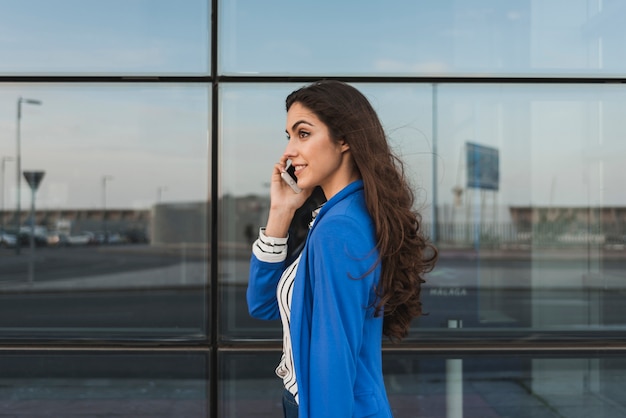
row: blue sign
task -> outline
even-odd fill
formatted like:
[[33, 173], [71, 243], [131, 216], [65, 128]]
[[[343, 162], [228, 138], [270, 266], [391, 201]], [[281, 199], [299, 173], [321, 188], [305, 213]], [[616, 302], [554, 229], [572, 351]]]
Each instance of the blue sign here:
[[467, 188], [475, 188], [498, 191], [499, 187], [499, 153], [498, 149], [467, 142], [466, 144]]

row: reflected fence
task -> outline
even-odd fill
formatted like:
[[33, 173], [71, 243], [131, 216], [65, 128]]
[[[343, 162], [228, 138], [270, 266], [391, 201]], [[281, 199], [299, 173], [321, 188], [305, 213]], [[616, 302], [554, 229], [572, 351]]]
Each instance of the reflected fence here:
[[422, 225], [425, 234], [442, 246], [469, 248], [504, 249], [551, 248], [579, 248], [591, 245], [614, 250], [626, 250], [626, 223], [617, 224], [613, 223], [592, 226], [584, 230], [561, 225], [537, 224], [522, 228], [514, 223], [451, 223], [441, 222], [436, 224], [428, 223]]
[[[466, 222], [458, 220], [433, 223], [425, 221], [421, 226], [425, 234], [442, 248], [521, 250], [531, 248], [584, 248], [590, 246], [612, 250], [624, 250], [626, 246], [626, 211], [620, 209], [619, 216], [608, 217], [602, 216], [554, 216], [513, 216], [513, 220], [502, 222], [491, 222], [487, 216], [480, 221]], [[108, 232], [124, 235], [129, 243], [143, 243], [155, 246], [164, 246], [184, 244], [207, 244], [209, 240], [207, 220], [211, 218], [210, 207], [207, 201], [179, 203], [161, 203], [149, 209], [110, 209], [105, 212], [97, 209], [69, 210], [40, 210], [36, 212], [36, 225], [53, 233], [64, 224], [68, 235], [79, 235], [89, 231], [96, 233]], [[250, 246], [256, 237], [257, 229], [267, 220], [268, 197], [255, 196], [235, 197], [226, 195], [219, 202], [220, 213], [229, 213], [228, 218], [221, 217], [220, 244], [226, 246], [236, 246], [248, 254]], [[6, 221], [4, 232], [10, 232], [13, 211], [0, 212], [0, 218]], [[24, 212], [22, 222], [28, 219]]]

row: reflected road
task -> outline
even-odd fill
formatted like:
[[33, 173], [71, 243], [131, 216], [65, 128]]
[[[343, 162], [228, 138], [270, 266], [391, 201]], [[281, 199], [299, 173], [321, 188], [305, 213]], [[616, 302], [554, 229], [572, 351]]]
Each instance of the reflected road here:
[[[130, 336], [134, 339], [149, 338], [202, 338], [208, 322], [208, 264], [205, 251], [164, 251], [140, 245], [113, 247], [46, 248], [36, 249], [34, 283], [27, 283], [29, 255], [28, 250], [17, 256], [10, 250], [0, 250], [0, 334], [6, 338], [23, 338], [44, 337], [54, 338]], [[445, 328], [447, 319], [463, 319], [464, 328], [533, 328], [584, 329], [608, 326], [623, 326], [626, 318], [626, 306], [623, 302], [626, 291], [626, 259], [618, 256], [604, 258], [601, 263], [590, 264], [586, 258], [498, 257], [477, 260], [462, 254], [443, 253], [440, 262], [422, 290], [424, 308], [429, 314], [414, 323], [415, 328]], [[242, 253], [239, 257], [225, 260], [220, 264], [220, 281], [221, 333], [233, 337], [280, 337], [279, 323], [254, 320], [248, 316], [245, 298], [248, 258]]]

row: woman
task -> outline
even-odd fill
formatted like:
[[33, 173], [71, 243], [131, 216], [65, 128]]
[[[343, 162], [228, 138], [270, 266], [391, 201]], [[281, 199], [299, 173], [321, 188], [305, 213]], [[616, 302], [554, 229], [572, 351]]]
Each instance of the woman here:
[[[293, 92], [286, 98], [288, 142], [284, 153], [273, 169], [270, 194], [271, 202], [268, 220], [253, 248], [247, 297], [250, 314], [259, 319], [281, 319], [283, 324], [283, 355], [276, 371], [284, 383], [283, 405], [286, 417], [315, 418], [342, 417], [392, 417], [383, 381], [381, 353], [382, 334], [397, 342], [407, 335], [411, 319], [421, 315], [420, 288], [424, 274], [434, 267], [438, 252], [420, 233], [420, 216], [412, 210], [414, 196], [403, 175], [402, 163], [390, 152], [381, 123], [367, 99], [356, 89], [342, 82], [328, 80], [314, 83]], [[327, 200], [314, 214], [303, 250], [298, 256], [288, 258], [287, 238], [296, 209], [301, 207], [317, 186], [321, 187]], [[281, 178], [289, 159], [294, 167], [301, 193], [295, 193]]]

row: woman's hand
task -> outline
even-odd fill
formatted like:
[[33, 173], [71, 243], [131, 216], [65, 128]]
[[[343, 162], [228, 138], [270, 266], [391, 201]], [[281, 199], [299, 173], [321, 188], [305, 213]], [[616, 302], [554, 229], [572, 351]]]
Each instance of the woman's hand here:
[[271, 181], [270, 192], [270, 211], [265, 233], [267, 236], [278, 237], [286, 237], [289, 226], [296, 210], [302, 206], [306, 200], [311, 195], [312, 190], [303, 190], [299, 193], [295, 193], [287, 183], [281, 178], [281, 173], [285, 172], [286, 168], [287, 157], [283, 155], [278, 163], [274, 165]]
[[271, 180], [270, 194], [272, 207], [282, 208], [295, 210], [302, 206], [311, 193], [311, 190], [304, 190], [299, 193], [294, 192], [281, 176], [286, 170], [287, 156], [282, 156], [279, 162], [275, 164]]

